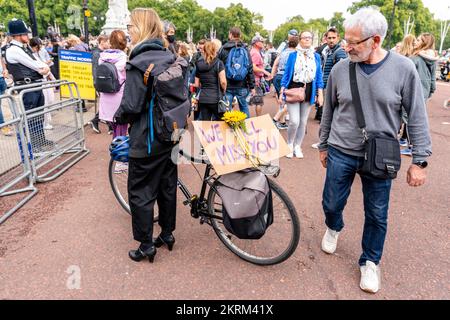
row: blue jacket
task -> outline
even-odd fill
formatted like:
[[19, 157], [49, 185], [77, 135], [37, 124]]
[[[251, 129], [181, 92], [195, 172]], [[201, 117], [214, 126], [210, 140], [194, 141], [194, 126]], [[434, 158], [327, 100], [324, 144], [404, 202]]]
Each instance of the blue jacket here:
[[[318, 89], [323, 89], [324, 87], [323, 81], [323, 77], [321, 65], [321, 59], [319, 54], [315, 53], [316, 69], [316, 74], [315, 78], [312, 83], [312, 93], [310, 103], [311, 105], [315, 103], [315, 101]], [[287, 88], [291, 82], [293, 78], [295, 65], [297, 56], [297, 51], [293, 51], [290, 55], [287, 62], [281, 85], [283, 88]]]

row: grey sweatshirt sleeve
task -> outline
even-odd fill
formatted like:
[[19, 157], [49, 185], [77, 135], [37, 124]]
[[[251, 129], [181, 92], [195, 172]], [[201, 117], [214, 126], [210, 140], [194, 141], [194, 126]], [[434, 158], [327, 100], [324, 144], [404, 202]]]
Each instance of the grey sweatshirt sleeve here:
[[407, 128], [410, 139], [410, 143], [412, 144], [413, 163], [419, 161], [423, 161], [432, 154], [431, 147], [431, 140], [429, 128], [428, 115], [427, 116], [425, 101], [423, 97], [423, 90], [419, 76], [415, 70], [413, 70], [404, 85], [402, 95], [402, 104], [408, 115], [408, 123]]
[[336, 106], [337, 102], [336, 96], [335, 91], [336, 93], [336, 87], [334, 86], [333, 75], [333, 69], [329, 76], [327, 86], [324, 106], [323, 108], [323, 112], [320, 125], [319, 134], [320, 139], [319, 142], [319, 151], [326, 151], [328, 148], [328, 138], [331, 130], [331, 126], [333, 117], [333, 111]]

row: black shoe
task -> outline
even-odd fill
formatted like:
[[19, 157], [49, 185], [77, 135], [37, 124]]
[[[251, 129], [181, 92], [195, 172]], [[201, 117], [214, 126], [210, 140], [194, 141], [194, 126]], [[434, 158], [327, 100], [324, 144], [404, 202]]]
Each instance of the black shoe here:
[[97, 133], [97, 134], [101, 134], [101, 132], [99, 128], [99, 124], [98, 121], [92, 120], [87, 124], [91, 125], [93, 131]]
[[153, 263], [157, 251], [154, 245], [148, 249], [144, 251], [139, 248], [137, 250], [133, 250], [129, 251], [129, 257], [134, 261], [139, 262], [147, 258], [148, 258], [150, 263]]
[[164, 244], [168, 246], [169, 251], [172, 251], [175, 241], [173, 234], [169, 234], [168, 236], [162, 236], [161, 234], [157, 237], [159, 238], [154, 239], [154, 246], [158, 248], [164, 245]]

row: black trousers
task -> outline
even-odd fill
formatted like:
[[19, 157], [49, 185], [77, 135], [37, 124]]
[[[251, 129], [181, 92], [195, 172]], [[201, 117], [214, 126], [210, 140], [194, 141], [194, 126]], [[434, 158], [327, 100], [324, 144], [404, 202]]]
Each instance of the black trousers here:
[[214, 120], [220, 121], [223, 116], [223, 114], [219, 114], [218, 111], [218, 103], [211, 104], [203, 103], [199, 103], [199, 107], [200, 115], [199, 120], [204, 121], [216, 121]]
[[[29, 126], [31, 142], [33, 146], [39, 146], [46, 140], [43, 127], [44, 117], [43, 115], [35, 117], [28, 120], [28, 126]], [[23, 96], [23, 103], [26, 111], [32, 110], [40, 107], [44, 106], [45, 102], [44, 96], [42, 90], [36, 91], [25, 93]]]
[[168, 152], [147, 158], [130, 158], [129, 163], [128, 190], [129, 202], [132, 215], [132, 227], [134, 239], [142, 243], [149, 244], [153, 244], [154, 206], [156, 201], [158, 205], [159, 219], [158, 223], [161, 227], [163, 234], [168, 234], [174, 231], [176, 222], [177, 190], [177, 165], [172, 162], [171, 157], [171, 152]]

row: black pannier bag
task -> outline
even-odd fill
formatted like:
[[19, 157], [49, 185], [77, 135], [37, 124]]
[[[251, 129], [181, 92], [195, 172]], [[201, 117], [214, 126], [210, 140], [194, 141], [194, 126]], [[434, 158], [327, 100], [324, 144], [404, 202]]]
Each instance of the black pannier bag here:
[[252, 169], [248, 169], [220, 176], [214, 183], [214, 187], [222, 200], [223, 214], [223, 222], [226, 229], [231, 233], [241, 239], [260, 239], [265, 233], [267, 229], [273, 222], [273, 211], [272, 194], [268, 179], [262, 172]]

